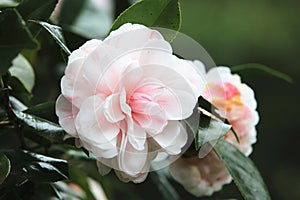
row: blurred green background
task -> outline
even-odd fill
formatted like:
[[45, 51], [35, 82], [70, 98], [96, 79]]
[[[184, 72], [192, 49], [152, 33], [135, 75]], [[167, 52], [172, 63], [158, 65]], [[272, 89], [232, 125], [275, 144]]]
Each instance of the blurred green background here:
[[[300, 152], [299, 148], [300, 134], [299, 118], [300, 88], [300, 72], [298, 60], [300, 56], [300, 0], [254, 0], [250, 1], [242, 0], [181, 0], [183, 22], [181, 31], [199, 42], [211, 55], [217, 65], [233, 66], [245, 63], [260, 63], [290, 75], [295, 80], [293, 84], [268, 76], [256, 74], [242, 76], [243, 80], [255, 90], [260, 116], [260, 122], [258, 126], [258, 141], [255, 145], [251, 157], [257, 165], [269, 188], [273, 199], [300, 199]], [[36, 60], [33, 64], [37, 75], [33, 101], [35, 104], [47, 100], [54, 100], [58, 95], [59, 81], [64, 69], [64, 61], [59, 49], [47, 33], [43, 31], [38, 38], [42, 41], [41, 49], [37, 55], [32, 55], [31, 60]], [[158, 191], [149, 179], [143, 184], [136, 185], [132, 184], [123, 184], [113, 177], [114, 183], [108, 177], [100, 177], [106, 191], [110, 199], [118, 199], [118, 195], [123, 195], [124, 199], [153, 199], [155, 195], [159, 199]], [[65, 30], [65, 37], [70, 49], [73, 50], [80, 46], [86, 39]], [[229, 198], [239, 196], [236, 187], [232, 184], [226, 187], [222, 191], [211, 198], [217, 200], [219, 195]], [[121, 11], [129, 4], [124, 0], [115, 0], [117, 12]], [[184, 199], [194, 199], [191, 195], [184, 193]], [[176, 185], [177, 190], [184, 191], [180, 186]]]

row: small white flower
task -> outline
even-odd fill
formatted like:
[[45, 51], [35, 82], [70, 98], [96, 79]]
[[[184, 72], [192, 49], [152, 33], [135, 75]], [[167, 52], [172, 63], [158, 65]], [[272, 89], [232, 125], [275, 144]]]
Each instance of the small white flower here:
[[[203, 95], [203, 97], [213, 104], [218, 110], [218, 114], [225, 118], [227, 118], [239, 137], [240, 141], [239, 144], [231, 130], [225, 135], [224, 139], [238, 147], [247, 157], [252, 151], [252, 144], [256, 142], [256, 131], [255, 127], [259, 119], [256, 109], [257, 105], [253, 91], [250, 87], [243, 83], [238, 75], [232, 74], [228, 67], [217, 67], [211, 69], [206, 75], [206, 79], [207, 83]], [[185, 158], [181, 158], [177, 160], [171, 165], [170, 172], [174, 179], [183, 185], [185, 189], [196, 196], [209, 196], [214, 192], [220, 190], [224, 184], [230, 183], [232, 179], [222, 162], [212, 150], [207, 156], [201, 159], [197, 157]], [[205, 71], [203, 67], [201, 71]]]

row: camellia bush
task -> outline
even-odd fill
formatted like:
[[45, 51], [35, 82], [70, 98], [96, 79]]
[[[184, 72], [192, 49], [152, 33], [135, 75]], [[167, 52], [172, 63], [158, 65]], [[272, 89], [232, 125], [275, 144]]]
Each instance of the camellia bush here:
[[[217, 199], [228, 198], [217, 192], [233, 181], [245, 200], [270, 199], [266, 185], [255, 165], [248, 157], [252, 151], [252, 146], [256, 141], [256, 126], [259, 120], [254, 90], [244, 83], [238, 74], [242, 71], [252, 71], [267, 73], [290, 82], [290, 78], [286, 75], [260, 64], [248, 64], [228, 67], [216, 65], [203, 47], [191, 38], [180, 32], [181, 20], [180, 4], [178, 0], [144, 0], [136, 2], [101, 0], [0, 0], [0, 88], [0, 199], [138, 199], [157, 198], [170, 200], [184, 199], [187, 194], [199, 199], [206, 199], [213, 195]], [[143, 195], [145, 189], [150, 196]]]

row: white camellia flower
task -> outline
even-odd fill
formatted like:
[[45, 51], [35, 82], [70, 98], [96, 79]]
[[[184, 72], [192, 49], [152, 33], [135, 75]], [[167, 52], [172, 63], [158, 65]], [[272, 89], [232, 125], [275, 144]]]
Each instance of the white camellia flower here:
[[[248, 86], [241, 82], [240, 76], [236, 74], [231, 74], [229, 67], [216, 67], [208, 71], [206, 78], [207, 83], [203, 95], [203, 97], [214, 105], [218, 110], [218, 114], [223, 117], [228, 119], [239, 137], [240, 142], [239, 144], [231, 130], [225, 135], [224, 139], [238, 147], [247, 157], [252, 151], [252, 144], [256, 142], [256, 131], [255, 127], [259, 119], [258, 114], [256, 111], [257, 104], [255, 99], [253, 90]], [[223, 185], [231, 182], [232, 178], [222, 162], [217, 156], [214, 151], [212, 151], [203, 158], [196, 157], [182, 158], [175, 161], [170, 168], [170, 172], [174, 179], [183, 185], [185, 189], [196, 196], [207, 196], [212, 195], [212, 193], [221, 189]]]
[[187, 141], [187, 133], [180, 120], [187, 118], [191, 115], [199, 97], [202, 93], [204, 88], [202, 77], [195, 67], [192, 62], [180, 59], [172, 54], [172, 48], [159, 32], [138, 24], [125, 24], [118, 29], [114, 31], [104, 40], [90, 40], [70, 55], [67, 67], [61, 82], [62, 95], [57, 99], [56, 112], [59, 118], [59, 122], [66, 132], [77, 139], [79, 145], [81, 145], [96, 157], [100, 174], [106, 174], [111, 168], [115, 169], [117, 174], [121, 180], [139, 182], [145, 179], [150, 169], [150, 163], [156, 156], [158, 152], [164, 152], [170, 155], [179, 155]]

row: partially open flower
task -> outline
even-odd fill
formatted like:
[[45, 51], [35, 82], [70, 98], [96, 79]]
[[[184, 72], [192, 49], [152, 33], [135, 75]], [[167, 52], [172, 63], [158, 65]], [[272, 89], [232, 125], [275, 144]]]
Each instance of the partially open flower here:
[[[257, 104], [255, 99], [253, 90], [245, 84], [241, 83], [241, 80], [239, 76], [235, 74], [233, 75], [228, 67], [217, 67], [211, 69], [206, 75], [206, 79], [207, 83], [203, 95], [203, 97], [213, 104], [218, 110], [218, 114], [223, 117], [228, 119], [239, 137], [240, 142], [239, 144], [231, 130], [225, 135], [224, 139], [238, 147], [247, 157], [252, 151], [252, 144], [256, 142], [256, 131], [255, 127], [259, 119], [256, 109]], [[231, 176], [230, 175], [221, 161], [212, 150], [207, 156], [201, 159], [197, 157], [187, 158], [180, 158], [171, 165], [170, 170], [171, 176], [185, 187], [185, 189], [196, 196], [206, 196], [210, 195], [214, 192], [220, 190], [224, 184], [231, 182]]]
[[98, 162], [99, 171], [104, 174], [112, 168], [118, 170], [117, 175], [124, 181], [140, 182], [145, 179], [150, 167], [150, 163], [155, 157], [158, 152], [165, 152], [170, 155], [179, 155], [187, 141], [187, 133], [179, 121], [190, 116], [197, 102], [198, 97], [202, 94], [204, 86], [202, 78], [191, 62], [180, 59], [173, 55], [171, 46], [162, 36], [159, 32], [137, 24], [125, 24], [117, 30], [112, 32], [104, 41], [96, 40], [89, 41], [70, 55], [65, 74], [61, 81], [62, 95], [57, 99], [56, 110], [60, 125], [72, 136], [78, 138], [78, 143], [95, 156]]

